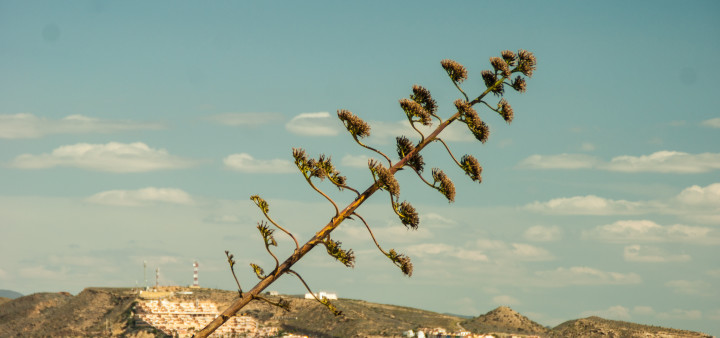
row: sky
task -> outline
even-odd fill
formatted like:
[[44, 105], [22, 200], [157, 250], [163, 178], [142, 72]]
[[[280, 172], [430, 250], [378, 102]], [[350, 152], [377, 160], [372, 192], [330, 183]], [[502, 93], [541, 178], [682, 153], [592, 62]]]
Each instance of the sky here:
[[[152, 286], [157, 267], [162, 285], [191, 285], [193, 260], [199, 261], [201, 286], [232, 290], [236, 288], [223, 251], [236, 255], [238, 277], [245, 290], [258, 282], [249, 263], [273, 269], [255, 225], [265, 218], [249, 198], [257, 193], [270, 203], [270, 216], [304, 243], [335, 214], [332, 205], [309, 187], [292, 162], [292, 148], [304, 148], [309, 156], [329, 155], [350, 186], [362, 191], [373, 183], [366, 160], [380, 156], [357, 145], [336, 118], [337, 109], [348, 109], [372, 125], [367, 143], [396, 159], [394, 137], [401, 135], [417, 140], [398, 103], [416, 83], [428, 89], [437, 101], [442, 119], [454, 113], [453, 101], [462, 97], [439, 64], [442, 59], [454, 59], [469, 69], [461, 88], [473, 96], [485, 89], [480, 73], [501, 50], [529, 50], [539, 62], [524, 94], [508, 89], [505, 95], [516, 115], [509, 125], [491, 110], [475, 106], [492, 131], [486, 144], [478, 143], [463, 125], [454, 124], [441, 135], [456, 156], [472, 153], [484, 167], [482, 184], [470, 181], [437, 142], [423, 151], [427, 168], [442, 168], [456, 184], [457, 196], [452, 204], [408, 170], [397, 173], [402, 199], [411, 202], [421, 215], [419, 230], [407, 230], [393, 214], [386, 194], [376, 193], [358, 211], [371, 226], [382, 247], [409, 255], [414, 265], [413, 277], [407, 278], [377, 250], [362, 223], [347, 220], [332, 235], [356, 253], [355, 268], [346, 268], [318, 247], [295, 266], [314, 290], [335, 292], [341, 297], [475, 316], [505, 304], [547, 327], [587, 315], [720, 334], [720, 103], [717, 60], [720, 49], [720, 4], [715, 1], [513, 1], [400, 1], [224, 2], [156, 1], [0, 1], [0, 288], [24, 293], [66, 291], [77, 293], [88, 286]], [[289, 275], [268, 288], [287, 294], [304, 294], [303, 285]], [[317, 185], [343, 207], [355, 197], [321, 181]], [[295, 245], [277, 231], [278, 256], [287, 256]], [[499, 97], [489, 96], [486, 101], [495, 106]]]

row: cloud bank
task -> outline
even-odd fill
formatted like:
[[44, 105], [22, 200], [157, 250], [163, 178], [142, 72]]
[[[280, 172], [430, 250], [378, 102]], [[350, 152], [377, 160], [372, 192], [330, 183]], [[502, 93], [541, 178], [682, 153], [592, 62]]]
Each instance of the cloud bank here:
[[193, 200], [188, 193], [182, 190], [173, 188], [164, 188], [148, 187], [143, 189], [133, 190], [114, 190], [104, 191], [87, 198], [88, 202], [96, 204], [119, 206], [146, 206], [153, 205], [157, 203], [162, 203], [182, 205], [189, 205], [193, 204]]
[[518, 166], [522, 168], [537, 169], [594, 169], [619, 172], [634, 173], [647, 172], [685, 174], [704, 173], [720, 169], [720, 153], [710, 153], [692, 154], [675, 151], [659, 151], [649, 155], [637, 156], [626, 155], [614, 157], [608, 163], [594, 156], [582, 154], [538, 155], [533, 155], [520, 162]]
[[105, 120], [79, 115], [71, 115], [58, 120], [48, 119], [25, 113], [26, 114], [0, 115], [0, 139], [18, 139], [37, 138], [52, 134], [106, 133], [130, 130], [157, 129], [161, 129], [165, 127], [158, 123], [144, 123], [129, 121], [119, 121]]
[[226, 157], [223, 161], [225, 167], [229, 169], [247, 173], [271, 173], [275, 174], [280, 173], [292, 173], [298, 170], [294, 164], [287, 160], [280, 159], [264, 160], [256, 159], [252, 156], [246, 153], [239, 153], [237, 154], [232, 154]]
[[193, 165], [192, 161], [171, 155], [164, 149], [154, 149], [142, 142], [126, 143], [111, 142], [106, 144], [96, 144], [80, 143], [58, 147], [51, 152], [37, 155], [29, 154], [23, 154], [18, 156], [11, 162], [11, 166], [23, 169], [40, 169], [56, 167], [71, 167], [99, 171], [119, 173], [132, 173], [184, 168]]

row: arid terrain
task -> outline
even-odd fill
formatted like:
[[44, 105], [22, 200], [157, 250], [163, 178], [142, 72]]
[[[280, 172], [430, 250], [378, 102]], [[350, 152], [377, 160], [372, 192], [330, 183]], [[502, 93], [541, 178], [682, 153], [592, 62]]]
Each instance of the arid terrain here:
[[[507, 307], [500, 307], [471, 319], [405, 307], [372, 303], [360, 300], [340, 299], [332, 302], [345, 314], [337, 318], [318, 302], [295, 296], [267, 296], [272, 299], [282, 297], [289, 300], [292, 309], [288, 312], [261, 302], [254, 302], [243, 310], [243, 314], [255, 317], [262, 326], [278, 326], [282, 331], [316, 337], [400, 337], [405, 331], [423, 328], [443, 328], [450, 332], [464, 330], [479, 334], [491, 334], [496, 337], [523, 336], [556, 337], [712, 337], [703, 333], [650, 326], [593, 317], [568, 321], [554, 328], [545, 327], [527, 318]], [[95, 336], [140, 337], [163, 336], [150, 328], [136, 326], [133, 317], [133, 306], [139, 300], [137, 290], [128, 288], [87, 288], [76, 296], [66, 293], [38, 293], [13, 299], [0, 297], [0, 337], [73, 336]], [[200, 288], [188, 288], [170, 287], [165, 290], [176, 293], [167, 300], [188, 302], [198, 300], [215, 302], [221, 310], [227, 307], [237, 295], [237, 292]]]

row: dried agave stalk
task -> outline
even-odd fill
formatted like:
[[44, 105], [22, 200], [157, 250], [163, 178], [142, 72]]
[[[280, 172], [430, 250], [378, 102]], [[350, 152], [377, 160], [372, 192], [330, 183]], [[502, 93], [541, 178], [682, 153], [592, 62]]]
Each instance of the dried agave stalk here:
[[[267, 251], [275, 261], [275, 268], [267, 274], [259, 265], [251, 263], [251, 267], [260, 281], [250, 290], [244, 293], [235, 274], [233, 255], [226, 251], [231, 271], [238, 286], [239, 298], [219, 316], [195, 335], [199, 337], [207, 337], [252, 300], [261, 300], [288, 310], [289, 302], [282, 300], [274, 302], [260, 296], [261, 292], [281, 276], [288, 273], [296, 275], [308, 291], [312, 292], [301, 276], [290, 268], [317, 245], [324, 245], [329, 255], [348, 267], [354, 267], [355, 257], [353, 251], [342, 249], [339, 241], [331, 239], [330, 234], [346, 219], [359, 218], [367, 228], [372, 239], [380, 251], [407, 276], [411, 276], [413, 267], [409, 257], [394, 250], [384, 250], [376, 240], [370, 227], [356, 211], [367, 199], [380, 190], [386, 190], [390, 197], [391, 207], [405, 226], [416, 230], [419, 225], [419, 218], [416, 209], [406, 201], [399, 202], [400, 187], [394, 176], [397, 171], [405, 167], [414, 171], [424, 183], [443, 194], [451, 203], [455, 199], [455, 186], [445, 173], [436, 167], [432, 169], [432, 183], [423, 177], [424, 161], [420, 152], [432, 142], [440, 142], [448, 152], [457, 166], [472, 180], [480, 183], [482, 168], [476, 158], [470, 155], [464, 155], [459, 162], [439, 135], [452, 123], [460, 120], [478, 140], [485, 144], [489, 136], [489, 127], [479, 116], [473, 106], [480, 103], [498, 114], [506, 123], [511, 123], [514, 117], [513, 109], [504, 97], [506, 85], [518, 92], [526, 92], [526, 79], [532, 76], [536, 66], [534, 54], [520, 49], [517, 54], [508, 50], [501, 52], [501, 57], [490, 57], [491, 70], [485, 70], [480, 73], [486, 88], [481, 94], [471, 100], [460, 86], [468, 77], [468, 72], [464, 66], [453, 60], [442, 60], [441, 65], [463, 97], [454, 102], [455, 112], [444, 121], [437, 113], [438, 106], [428, 90], [418, 85], [413, 85], [411, 97], [401, 99], [399, 103], [413, 129], [420, 135], [420, 140], [416, 145], [404, 136], [397, 137], [397, 152], [400, 159], [395, 163], [384, 153], [363, 143], [361, 139], [370, 136], [370, 126], [356, 115], [344, 109], [338, 110], [338, 116], [357, 144], [382, 156], [388, 163], [388, 167], [375, 160], [370, 160], [368, 164], [374, 183], [362, 192], [347, 185], [346, 178], [337, 171], [329, 158], [322, 155], [317, 159], [308, 158], [303, 149], [293, 149], [295, 164], [309, 185], [332, 204], [335, 210], [335, 216], [307, 242], [301, 246], [291, 232], [276, 223], [269, 215], [269, 204], [257, 194], [251, 197], [268, 221], [294, 240], [296, 247], [293, 253], [281, 263], [269, 248], [277, 245], [273, 232], [263, 220], [258, 226]], [[341, 210], [333, 200], [313, 183], [313, 179], [320, 181], [327, 180], [341, 190], [350, 190], [357, 195], [354, 201]], [[431, 126], [434, 118], [439, 122], [432, 133], [425, 135], [415, 125]], [[337, 315], [343, 313], [326, 299], [315, 299]], [[500, 98], [494, 107], [486, 101], [486, 96], [491, 93]]]

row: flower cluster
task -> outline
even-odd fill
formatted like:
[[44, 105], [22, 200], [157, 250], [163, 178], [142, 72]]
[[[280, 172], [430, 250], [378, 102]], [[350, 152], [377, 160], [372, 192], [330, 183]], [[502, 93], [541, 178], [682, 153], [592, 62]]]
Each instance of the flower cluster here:
[[264, 241], [266, 247], [273, 246], [277, 246], [277, 243], [273, 235], [274, 229], [270, 229], [263, 220], [258, 225], [257, 227], [260, 232], [262, 237], [263, 237]]
[[399, 184], [392, 173], [379, 162], [374, 159], [370, 159], [368, 162], [369, 168], [375, 178], [379, 188], [388, 191], [392, 195], [399, 198], [400, 188]]
[[[397, 145], [397, 152], [400, 159], [402, 159], [415, 149], [414, 145], [409, 139], [404, 136], [396, 137]], [[419, 152], [414, 153], [406, 162], [406, 165], [412, 168], [418, 172], [422, 172], [425, 163], [422, 157]]]
[[494, 94], [501, 97], [504, 92], [504, 87], [502, 82], [498, 80], [496, 73], [488, 70], [482, 70], [481, 75], [487, 88]]
[[516, 70], [529, 77], [532, 77], [533, 73], [536, 68], [537, 62], [534, 54], [528, 51], [524, 50], [519, 50], [518, 53], [519, 61]]
[[328, 238], [323, 242], [329, 255], [335, 258], [346, 266], [349, 267], [354, 267], [354, 263], [355, 259], [352, 249], [346, 251], [341, 248], [341, 242], [337, 241]]
[[227, 251], [226, 249], [225, 251], [228, 261], [229, 264], [232, 270], [235, 264], [236, 263], [234, 259], [234, 255], [229, 253], [228, 249]]
[[409, 277], [412, 276], [413, 268], [410, 258], [403, 254], [399, 254], [392, 248], [386, 255], [395, 265], [399, 267], [403, 273]]
[[432, 174], [435, 183], [439, 182], [439, 186], [436, 188], [448, 199], [449, 203], [454, 201], [455, 193], [455, 188], [452, 182], [442, 170], [433, 167]]
[[343, 314], [342, 311], [338, 310], [327, 298], [323, 298], [319, 299], [319, 302], [324, 305], [331, 311], [332, 311], [335, 316], [340, 316]]
[[265, 278], [264, 270], [259, 266], [257, 264], [251, 263], [250, 264], [250, 265], [253, 269], [257, 277], [261, 280]]
[[504, 76], [502, 77], [510, 77], [511, 74], [510, 69], [508, 64], [503, 58], [497, 57], [490, 57], [490, 62], [496, 72], [498, 72]]
[[417, 229], [419, 225], [419, 217], [417, 212], [415, 208], [411, 204], [404, 200], [399, 206], [397, 206], [396, 210], [400, 217], [401, 222], [407, 227], [408, 226], [413, 229]]
[[445, 60], [441, 60], [441, 64], [453, 82], [460, 83], [467, 79], [467, 71], [464, 66], [457, 62], [453, 60], [447, 59], [443, 59]]
[[477, 113], [471, 106], [468, 102], [460, 99], [455, 101], [455, 105], [462, 118], [462, 121], [465, 122], [469, 129], [477, 139], [483, 143], [485, 143], [489, 136], [489, 128], [485, 122], [481, 120]]
[[342, 109], [337, 111], [338, 118], [342, 121], [346, 128], [354, 137], [358, 138], [362, 138], [370, 136], [370, 126], [364, 121], [349, 111], [344, 109]]
[[[408, 118], [411, 122], [419, 122], [425, 125], [431, 125], [431, 116], [429, 112], [419, 103], [413, 100], [404, 98], [399, 101], [401, 107], [406, 114]], [[418, 117], [418, 120], [413, 119]]]
[[422, 106], [422, 108], [430, 114], [433, 115], [437, 112], [438, 107], [436, 101], [432, 97], [429, 91], [425, 88], [421, 86], [417, 85], [413, 85], [413, 94], [411, 94], [410, 98]]
[[476, 158], [470, 155], [464, 155], [461, 159], [460, 163], [462, 168], [469, 177], [474, 181], [481, 183], [482, 181], [481, 172], [482, 174], [482, 168]]
[[498, 106], [498, 111], [503, 118], [507, 123], [511, 123], [513, 119], [514, 115], [513, 109], [512, 108], [505, 98], [503, 98], [499, 101]]
[[266, 215], [269, 211], [269, 206], [267, 202], [263, 199], [257, 195], [252, 195], [250, 198], [261, 210]]

